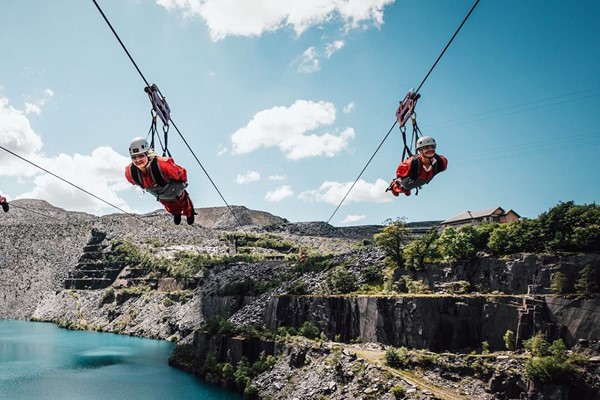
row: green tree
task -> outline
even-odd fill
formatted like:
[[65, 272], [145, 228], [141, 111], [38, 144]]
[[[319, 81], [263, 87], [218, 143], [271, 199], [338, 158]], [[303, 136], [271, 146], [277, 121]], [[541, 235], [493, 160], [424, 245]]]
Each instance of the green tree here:
[[410, 269], [422, 269], [426, 261], [432, 262], [436, 258], [440, 257], [436, 244], [439, 235], [436, 228], [432, 228], [428, 233], [406, 245], [403, 249], [403, 257], [405, 261], [405, 266]]
[[600, 223], [600, 205], [593, 204], [587, 205], [577, 205], [572, 201], [560, 203], [538, 217], [546, 241], [546, 245], [549, 250], [575, 251], [594, 251], [600, 249], [600, 241], [593, 239], [598, 238], [598, 234]]
[[579, 278], [575, 284], [575, 289], [578, 294], [585, 297], [589, 297], [598, 292], [597, 274], [591, 264], [587, 264], [579, 273]]
[[395, 399], [404, 399], [406, 394], [406, 390], [403, 386], [399, 385], [394, 385], [390, 390], [391, 394], [393, 395]]
[[488, 247], [490, 251], [494, 254], [498, 255], [503, 254], [508, 254], [517, 251], [512, 245], [510, 236], [508, 226], [507, 224], [501, 224], [495, 228], [490, 235], [488, 242]]
[[529, 351], [534, 357], [540, 357], [547, 356], [551, 355], [550, 350], [550, 344], [548, 343], [544, 334], [539, 331], [535, 336], [523, 342], [525, 349]]
[[403, 249], [407, 244], [411, 242], [412, 238], [410, 231], [407, 226], [405, 220], [401, 219], [391, 220], [389, 219], [384, 222], [385, 226], [382, 228], [381, 232], [374, 235], [374, 240], [377, 246], [383, 249], [386, 256], [385, 261], [386, 265], [397, 267], [404, 267]]
[[507, 330], [504, 336], [503, 337], [505, 344], [506, 348], [511, 351], [514, 351], [516, 348], [515, 333], [511, 330]]
[[310, 321], [305, 321], [303, 325], [299, 329], [298, 331], [299, 335], [303, 336], [310, 339], [314, 339], [318, 337], [320, 333], [320, 332], [317, 326], [315, 325]]
[[251, 381], [253, 374], [252, 367], [246, 357], [243, 355], [236, 365], [236, 369], [234, 373], [234, 379], [239, 388], [243, 388], [247, 387]]
[[483, 224], [476, 226], [477, 235], [474, 242], [475, 250], [479, 252], [480, 251], [489, 252], [488, 244], [490, 237], [492, 233], [499, 225], [498, 223], [483, 223]]
[[548, 350], [553, 357], [555, 357], [560, 360], [563, 361], [567, 360], [568, 356], [568, 354], [566, 346], [563, 340], [561, 339], [557, 339], [550, 345]]
[[356, 278], [352, 273], [348, 272], [344, 266], [337, 266], [329, 275], [327, 281], [328, 286], [331, 291], [335, 293], [348, 293], [356, 291], [358, 288], [358, 282]]
[[431, 291], [428, 284], [420, 280], [414, 280], [405, 274], [402, 278], [405, 287], [410, 294], [426, 294], [431, 293]]
[[548, 383], [557, 383], [566, 381], [571, 373], [573, 372], [574, 368], [571, 363], [564, 362], [556, 357], [547, 356], [545, 357], [533, 357], [525, 362], [525, 376], [528, 380], [537, 382]]
[[562, 339], [557, 339], [550, 345], [542, 334], [538, 334], [531, 339], [524, 342], [525, 345], [532, 354], [532, 358], [526, 361], [525, 366], [525, 375], [528, 380], [532, 381], [550, 383], [558, 383], [567, 381], [573, 373], [575, 369], [568, 355], [566, 347]]
[[574, 247], [581, 251], [586, 251], [590, 252], [595, 251], [600, 251], [600, 223], [596, 223], [586, 226], [574, 227], [572, 237], [572, 242]]
[[478, 234], [476, 230], [473, 226], [464, 226], [457, 229], [450, 227], [445, 229], [438, 239], [438, 244], [440, 252], [444, 259], [448, 261], [454, 261], [462, 259], [471, 259], [475, 257], [476, 253], [476, 243], [478, 238]]
[[520, 220], [505, 224], [499, 224], [491, 233], [488, 242], [488, 247], [493, 254], [510, 254], [518, 252], [529, 251], [534, 252], [544, 249], [544, 242], [539, 222], [535, 220]]
[[410, 362], [410, 355], [408, 349], [404, 347], [397, 348], [393, 347], [389, 347], [386, 351], [384, 358], [385, 364], [393, 368], [405, 368]]
[[568, 282], [566, 276], [560, 271], [553, 274], [551, 281], [551, 290], [553, 294], [560, 295], [567, 293], [568, 287]]
[[225, 363], [222, 368], [222, 376], [224, 380], [228, 382], [232, 382], [235, 381], [234, 372], [236, 371], [231, 363]]
[[235, 325], [223, 317], [221, 316], [213, 316], [206, 318], [200, 326], [200, 329], [210, 334], [229, 334], [235, 331]]
[[368, 267], [361, 271], [362, 278], [368, 283], [373, 284], [378, 284], [382, 283], [383, 278], [383, 274], [381, 270], [377, 266], [371, 265], [373, 266], [368, 266]]

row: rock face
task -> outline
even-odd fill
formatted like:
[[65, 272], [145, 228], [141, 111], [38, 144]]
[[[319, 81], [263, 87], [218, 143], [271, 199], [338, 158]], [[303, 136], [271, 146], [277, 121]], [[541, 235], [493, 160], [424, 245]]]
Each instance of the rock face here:
[[[491, 334], [484, 329], [488, 321], [495, 323], [497, 318], [488, 314], [483, 318], [483, 309], [486, 302], [483, 298], [425, 297], [318, 297], [279, 296], [272, 298], [265, 313], [266, 325], [273, 329], [283, 326], [301, 327], [305, 321], [311, 321], [330, 338], [340, 334], [342, 341], [359, 340], [363, 342], [378, 342], [398, 347], [423, 348], [431, 349], [435, 351], [463, 349], [479, 345], [485, 337]], [[510, 317], [502, 319], [502, 334], [508, 329], [516, 330], [518, 308], [509, 305], [500, 305], [501, 310], [495, 314]]]
[[600, 269], [600, 256], [596, 253], [565, 256], [560, 256], [544, 254], [516, 254], [510, 257], [499, 259], [489, 257], [481, 258], [471, 261], [461, 261], [457, 262], [427, 265], [424, 271], [398, 271], [398, 274], [409, 274], [428, 283], [435, 292], [439, 291], [443, 283], [458, 281], [467, 281], [475, 291], [484, 292], [497, 292], [509, 294], [551, 294], [551, 281], [553, 274], [560, 271], [569, 282], [575, 282], [582, 267], [589, 264], [595, 269]]
[[206, 334], [202, 332], [196, 332], [193, 341], [194, 357], [198, 360], [205, 360], [210, 356], [214, 357], [221, 362], [226, 362], [235, 364], [245, 356], [248, 360], [254, 361], [258, 359], [261, 353], [270, 354], [275, 354], [280, 351], [283, 346], [274, 341], [270, 341], [257, 339], [248, 339], [219, 334], [215, 335]]
[[287, 223], [285, 219], [267, 213], [236, 206], [200, 209], [195, 226], [174, 225], [169, 215], [161, 210], [138, 216], [117, 214], [100, 217], [66, 211], [39, 200], [16, 200], [11, 203], [11, 210], [0, 217], [0, 257], [3, 267], [0, 279], [0, 319], [38, 319], [58, 322], [69, 326], [167, 339], [189, 337], [205, 318], [218, 315], [228, 318], [242, 310], [248, 309], [237, 316], [239, 322], [262, 324], [261, 315], [269, 297], [231, 296], [222, 293], [224, 288], [245, 278], [267, 281], [290, 268], [279, 262], [246, 263], [218, 266], [194, 278], [180, 281], [170, 278], [155, 278], [152, 271], [114, 259], [113, 242], [121, 240], [130, 241], [153, 255], [171, 257], [181, 250], [221, 257], [230, 253], [230, 243], [221, 238], [226, 229], [237, 230], [242, 223], [246, 232], [276, 232], [325, 253], [335, 250], [348, 251], [354, 240], [343, 238], [338, 229], [325, 224], [320, 226], [334, 234], [335, 238], [320, 238], [292, 233], [305, 229]]
[[70, 213], [50, 205], [44, 201], [30, 200], [12, 201], [10, 211], [1, 216], [0, 221], [0, 300], [0, 319], [27, 319], [31, 316], [46, 292], [60, 290], [72, 266], [76, 264], [86, 243], [90, 240], [92, 228], [97, 218], [80, 213]]
[[573, 347], [577, 343], [593, 341], [600, 342], [600, 299], [567, 299], [547, 296], [545, 299], [548, 320], [553, 324], [556, 329], [556, 336], [562, 338], [569, 347]]
[[[566, 341], [572, 345], [580, 340], [600, 338], [600, 325], [596, 324], [600, 312], [600, 300], [588, 300], [581, 304], [556, 300], [552, 297], [534, 301], [513, 296], [493, 297], [480, 296], [474, 297], [442, 296], [398, 297], [361, 297], [273, 296], [265, 312], [265, 321], [268, 327], [276, 329], [283, 325], [299, 328], [307, 321], [311, 321], [330, 338], [338, 336], [345, 342], [358, 339], [363, 342], [376, 342], [389, 345], [438, 351], [458, 351], [478, 348], [485, 340], [492, 350], [505, 350], [504, 336], [507, 331], [519, 332], [522, 338], [530, 338], [536, 332], [542, 330], [550, 333], [550, 340], [567, 335]], [[537, 307], [535, 320], [531, 319], [534, 313], [528, 310]]]
[[[400, 384], [408, 399], [425, 399], [434, 396], [406, 380], [391, 379], [387, 371], [353, 353], [326, 345], [306, 345], [205, 334], [198, 330], [206, 319], [219, 316], [237, 324], [276, 328], [299, 328], [309, 320], [322, 332], [321, 339], [362, 342], [368, 347], [355, 350], [381, 358], [384, 344], [439, 351], [477, 349], [486, 341], [491, 350], [504, 349], [504, 334], [511, 329], [519, 342], [538, 332], [546, 332], [549, 339], [563, 338], [569, 347], [583, 347], [590, 356], [600, 355], [600, 300], [563, 299], [548, 295], [553, 274], [560, 271], [572, 282], [584, 264], [600, 270], [600, 254], [563, 256], [520, 254], [500, 260], [485, 257], [474, 262], [428, 265], [421, 271], [396, 271], [397, 281], [403, 274], [426, 283], [436, 296], [352, 296], [330, 295], [326, 280], [330, 271], [326, 265], [316, 268], [274, 257], [260, 261], [227, 263], [201, 268], [198, 273], [185, 279], [165, 277], [147, 267], [119, 258], [115, 243], [129, 241], [151, 256], [175, 260], [182, 251], [221, 257], [232, 253], [232, 245], [223, 235], [244, 227], [244, 232], [255, 234], [270, 233], [320, 254], [333, 254], [330, 263], [344, 266], [362, 285], [365, 268], [381, 266], [383, 253], [368, 245], [379, 226], [336, 228], [321, 222], [288, 223], [285, 219], [242, 207], [198, 209], [197, 224], [175, 226], [163, 210], [139, 216], [118, 214], [99, 217], [69, 212], [36, 200], [11, 201], [11, 210], [0, 217], [0, 318], [53, 321], [72, 328], [104, 331], [179, 341], [190, 346], [196, 360], [201, 363], [210, 355], [220, 362], [234, 363], [245, 357], [254, 362], [261, 352], [279, 355], [283, 360], [253, 383], [262, 395], [282, 399], [327, 397], [331, 399], [362, 398], [392, 399], [391, 389]], [[498, 375], [488, 385], [491, 390], [522, 390], [510, 377]], [[453, 295], [447, 289], [458, 282], [467, 282], [473, 291], [495, 294]], [[490, 399], [474, 383], [462, 390], [473, 399]], [[448, 379], [442, 384], [452, 386], [456, 372], [441, 371]], [[295, 296], [286, 294], [301, 286], [307, 295]]]

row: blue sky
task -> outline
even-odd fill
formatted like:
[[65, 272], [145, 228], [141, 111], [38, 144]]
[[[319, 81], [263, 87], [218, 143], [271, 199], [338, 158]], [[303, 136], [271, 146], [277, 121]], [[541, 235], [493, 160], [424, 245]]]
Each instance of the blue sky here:
[[[148, 82], [157, 84], [171, 106], [171, 118], [229, 204], [270, 212], [293, 221], [327, 221], [392, 125], [398, 103], [410, 88], [417, 88], [475, 1], [453, 0], [97, 0]], [[449, 167], [415, 196], [395, 198], [384, 192], [400, 161], [403, 142], [396, 126], [331, 221], [334, 226], [378, 224], [389, 218], [405, 217], [408, 221], [443, 220], [467, 210], [479, 210], [499, 206], [533, 219], [562, 200], [585, 204], [599, 201], [600, 103], [600, 1], [582, 0], [575, 3], [551, 0], [482, 0], [422, 87], [416, 111], [422, 133], [436, 137], [439, 152], [449, 158]], [[128, 161], [127, 147], [132, 138], [148, 134], [151, 112], [143, 81], [91, 0], [0, 1], [0, 145], [127, 211], [141, 214], [160, 208], [153, 198], [127, 183], [122, 173]], [[0, 192], [9, 199], [38, 198], [65, 209], [101, 215], [120, 212], [0, 149]], [[225, 204], [175, 129], [171, 126], [169, 148], [177, 163], [187, 168], [191, 195], [197, 207], [213, 207]]]

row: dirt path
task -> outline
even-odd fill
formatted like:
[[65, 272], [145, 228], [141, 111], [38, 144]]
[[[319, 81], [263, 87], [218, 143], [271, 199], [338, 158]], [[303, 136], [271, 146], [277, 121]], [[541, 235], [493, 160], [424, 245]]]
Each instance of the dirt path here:
[[443, 400], [469, 400], [468, 397], [457, 393], [451, 389], [440, 387], [411, 371], [394, 369], [386, 366], [384, 361], [385, 351], [380, 349], [374, 349], [353, 345], [343, 346], [347, 351], [355, 353], [360, 357], [379, 367], [384, 368], [393, 374], [401, 378], [412, 386], [418, 388], [421, 392], [429, 393]]

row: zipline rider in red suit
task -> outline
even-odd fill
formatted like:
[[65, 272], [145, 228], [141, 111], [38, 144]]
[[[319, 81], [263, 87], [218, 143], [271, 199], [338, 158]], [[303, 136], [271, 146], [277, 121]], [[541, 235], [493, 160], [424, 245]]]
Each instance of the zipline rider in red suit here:
[[4, 196], [0, 195], [0, 204], [4, 212], [8, 212], [9, 210], [9, 204]]
[[418, 139], [416, 146], [418, 154], [410, 157], [402, 162], [398, 167], [396, 172], [397, 178], [392, 181], [391, 189], [394, 196], [398, 196], [401, 192], [407, 196], [410, 196], [412, 189], [418, 189], [423, 185], [429, 183], [435, 175], [446, 170], [448, 161], [444, 156], [436, 153], [436, 142], [434, 138], [430, 136], [424, 136]]
[[173, 214], [174, 223], [178, 226], [181, 222], [182, 214], [185, 215], [189, 225], [193, 224], [195, 212], [193, 204], [185, 188], [188, 186], [186, 169], [174, 163], [173, 159], [169, 157], [157, 157], [144, 138], [140, 137], [134, 139], [129, 146], [129, 151], [132, 161], [125, 169], [125, 176], [130, 183], [141, 187], [146, 191], [156, 197], [169, 213]]

